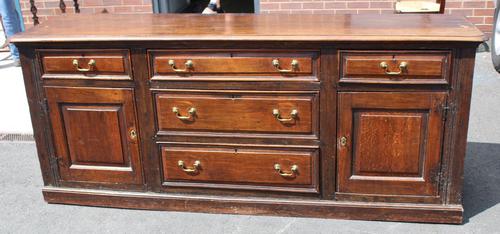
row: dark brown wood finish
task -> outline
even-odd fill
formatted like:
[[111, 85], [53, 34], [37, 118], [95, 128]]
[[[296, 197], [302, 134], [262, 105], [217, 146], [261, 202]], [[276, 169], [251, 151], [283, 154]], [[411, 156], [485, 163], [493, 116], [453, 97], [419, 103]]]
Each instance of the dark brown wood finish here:
[[[210, 16], [195, 14], [162, 14], [158, 15], [148, 14], [138, 14], [132, 19], [127, 15], [96, 14], [91, 16], [69, 15], [44, 22], [44, 26], [33, 29], [12, 38], [12, 42], [59, 42], [76, 41], [80, 42], [107, 41], [182, 41], [189, 43], [195, 41], [226, 41], [230, 42], [239, 41], [278, 41], [282, 42], [295, 41], [316, 41], [331, 42], [338, 41], [375, 42], [382, 41], [411, 42], [471, 42], [475, 43], [484, 39], [484, 34], [462, 16], [436, 15], [385, 15], [381, 16], [365, 15], [297, 14], [264, 14], [257, 16], [250, 14], [227, 14]], [[293, 49], [302, 49], [298, 47]]]
[[[342, 63], [339, 83], [359, 83], [402, 84], [449, 84], [450, 51], [428, 51], [424, 52], [420, 51], [340, 51]], [[381, 64], [387, 64], [386, 68], [382, 67]], [[405, 64], [404, 68], [399, 66]]]
[[[380, 16], [272, 15], [220, 15], [216, 16], [182, 15], [141, 15], [134, 18], [116, 15], [97, 15], [92, 19], [97, 23], [88, 25], [88, 16], [72, 16], [51, 20], [12, 39], [20, 48], [26, 88], [44, 183], [44, 195], [47, 202], [129, 208], [205, 212], [450, 223], [462, 223], [462, 177], [470, 100], [475, 48], [484, 36], [473, 25], [453, 16], [421, 15]], [[190, 71], [183, 71], [188, 60], [192, 62]], [[289, 71], [291, 67], [294, 58], [298, 64], [295, 70]], [[83, 36], [79, 25], [88, 29]], [[398, 75], [402, 61], [406, 66]], [[277, 109], [281, 122], [272, 110]], [[92, 59], [97, 63], [87, 68]], [[194, 173], [183, 171], [197, 168]], [[292, 174], [292, 165], [298, 166]], [[279, 66], [272, 65], [276, 58]]]
[[[201, 187], [220, 187], [238, 189], [269, 190], [318, 193], [318, 156], [316, 152], [300, 151], [289, 151], [231, 148], [215, 148], [173, 147], [162, 147], [163, 185], [167, 186]], [[183, 162], [183, 166], [179, 166], [179, 162]], [[280, 169], [276, 169], [275, 165], [279, 165]], [[295, 165], [297, 170], [291, 170]]]
[[339, 124], [338, 133], [338, 194], [362, 194], [364, 199], [369, 196], [390, 195], [395, 199], [399, 196], [423, 196], [438, 198], [439, 179], [443, 130], [444, 110], [446, 103], [446, 94], [441, 92], [431, 93], [411, 93], [407, 92], [395, 93], [376, 93], [344, 92], [339, 94], [338, 117]]
[[139, 155], [138, 136], [136, 124], [133, 91], [129, 89], [70, 88], [45, 87], [50, 113], [51, 124], [53, 129], [56, 152], [61, 180], [75, 182], [113, 183], [136, 184], [142, 184], [142, 168]]
[[[109, 79], [114, 80], [131, 80], [130, 57], [128, 50], [63, 50], [39, 50], [39, 55], [41, 58], [43, 72], [42, 79], [58, 79], [88, 79], [105, 80]], [[95, 65], [88, 64], [92, 61], [96, 62]], [[74, 64], [74, 60], [78, 61], [77, 65]]]
[[[178, 131], [231, 132], [256, 133], [286, 133], [311, 135], [317, 133], [317, 113], [318, 109], [317, 102], [317, 98], [314, 93], [300, 96], [296, 95], [283, 95], [226, 93], [211, 95], [163, 93], [156, 94], [156, 111], [158, 115], [158, 128], [160, 132], [176, 130]], [[178, 112], [173, 111], [175, 108]]]
[[[151, 59], [151, 70], [153, 75], [152, 80], [234, 80], [239, 78], [243, 80], [288, 80], [292, 81], [316, 79], [317, 74], [318, 54], [314, 52], [307, 52], [283, 53], [283, 51], [220, 51], [215, 52], [213, 51], [156, 51], [154, 50], [149, 52]], [[296, 67], [291, 65], [294, 59], [297, 63]], [[188, 68], [185, 63], [190, 60], [191, 64]], [[275, 60], [279, 61], [277, 65], [272, 62]]]

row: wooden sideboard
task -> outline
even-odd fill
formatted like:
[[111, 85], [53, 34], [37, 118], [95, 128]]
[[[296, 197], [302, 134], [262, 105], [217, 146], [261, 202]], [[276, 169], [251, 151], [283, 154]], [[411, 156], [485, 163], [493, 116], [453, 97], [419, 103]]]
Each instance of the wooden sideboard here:
[[44, 184], [43, 192], [46, 202], [111, 207], [198, 212], [449, 223], [462, 223], [462, 197], [463, 168], [476, 46], [484, 40], [483, 34], [463, 18], [440, 15], [227, 15], [210, 16], [198, 15], [86, 15], [57, 17], [11, 39], [20, 49], [24, 77]]

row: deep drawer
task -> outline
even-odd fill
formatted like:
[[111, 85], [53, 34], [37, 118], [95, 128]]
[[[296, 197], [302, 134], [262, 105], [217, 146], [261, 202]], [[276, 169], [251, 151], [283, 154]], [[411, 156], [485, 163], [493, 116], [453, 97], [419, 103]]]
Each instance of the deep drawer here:
[[365, 83], [400, 84], [449, 84], [450, 60], [451, 55], [449, 51], [340, 51], [340, 78], [339, 83]]
[[108, 79], [117, 80], [128, 80], [132, 79], [130, 65], [129, 50], [40, 50], [39, 55], [41, 59], [41, 64], [43, 73], [42, 78], [79, 79], [93, 79], [104, 80]]
[[163, 170], [163, 184], [167, 186], [204, 187], [273, 190], [318, 193], [318, 165], [316, 152], [300, 151], [262, 150], [230, 148], [208, 148], [174, 147], [161, 147]]
[[318, 79], [315, 78], [319, 64], [318, 54], [314, 52], [292, 52], [288, 53], [270, 52], [196, 52], [170, 51], [150, 51], [149, 53], [153, 80], [172, 79], [188, 79], [197, 77], [197, 80], [204, 79], [260, 79], [283, 80]]
[[317, 100], [317, 93], [279, 95], [265, 94], [267, 95], [232, 93], [194, 94], [172, 93], [156, 93], [156, 102], [158, 126], [161, 135], [163, 131], [193, 131], [247, 133], [287, 133], [311, 135], [317, 132], [318, 107]]

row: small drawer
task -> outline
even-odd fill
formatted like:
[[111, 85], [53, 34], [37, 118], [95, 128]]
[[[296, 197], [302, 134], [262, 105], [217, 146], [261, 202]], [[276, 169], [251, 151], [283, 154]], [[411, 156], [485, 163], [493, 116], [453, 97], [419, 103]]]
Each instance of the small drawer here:
[[168, 51], [149, 51], [152, 75], [152, 80], [190, 79], [195, 78], [199, 80], [209, 79], [214, 80], [228, 79], [233, 80], [243, 79], [262, 80], [294, 80], [309, 79], [318, 80], [316, 78], [319, 61], [318, 53], [312, 52], [289, 52], [285, 53], [275, 52], [205, 52]]
[[132, 80], [130, 64], [129, 51], [127, 50], [44, 50], [40, 50], [39, 55], [41, 59], [42, 70], [43, 74], [41, 78], [46, 79], [56, 78], [63, 79], [72, 79], [121, 80]]
[[384, 84], [449, 84], [450, 60], [452, 54], [448, 51], [340, 51], [340, 78], [339, 83], [361, 83]]
[[197, 94], [169, 92], [156, 93], [156, 104], [159, 135], [166, 131], [217, 132], [233, 134], [238, 133], [244, 134], [259, 133], [263, 134], [272, 133], [311, 135], [317, 133], [318, 106], [317, 101], [317, 93], [283, 95], [234, 93], [219, 93]]
[[170, 186], [199, 187], [262, 190], [274, 190], [295, 192], [318, 193], [318, 157], [316, 151], [293, 151], [222, 148], [163, 147], [161, 148], [163, 169], [163, 186]]

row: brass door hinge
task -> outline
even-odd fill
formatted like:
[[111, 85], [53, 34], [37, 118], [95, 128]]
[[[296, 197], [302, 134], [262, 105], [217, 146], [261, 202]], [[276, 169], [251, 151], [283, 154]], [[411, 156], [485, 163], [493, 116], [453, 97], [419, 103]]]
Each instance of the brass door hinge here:
[[446, 104], [441, 107], [442, 116], [442, 120], [445, 121], [447, 121], [449, 115], [454, 113], [455, 112], [455, 108], [453, 103], [449, 103], [447, 106]]
[[50, 158], [49, 156], [49, 162], [52, 168], [57, 168], [59, 165], [59, 158], [55, 156], [51, 156]]

